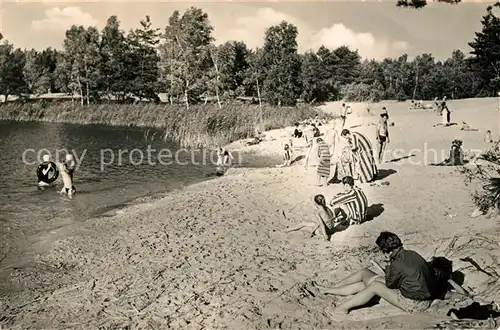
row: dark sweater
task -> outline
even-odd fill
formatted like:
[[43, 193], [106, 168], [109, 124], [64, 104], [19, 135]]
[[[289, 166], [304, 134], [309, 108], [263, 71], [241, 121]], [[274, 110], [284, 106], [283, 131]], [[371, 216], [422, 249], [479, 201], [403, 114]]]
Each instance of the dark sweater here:
[[393, 252], [390, 263], [386, 266], [386, 284], [389, 289], [399, 289], [402, 295], [407, 298], [414, 300], [431, 300], [436, 295], [437, 285], [435, 275], [432, 269], [423, 257], [414, 251], [401, 248]]

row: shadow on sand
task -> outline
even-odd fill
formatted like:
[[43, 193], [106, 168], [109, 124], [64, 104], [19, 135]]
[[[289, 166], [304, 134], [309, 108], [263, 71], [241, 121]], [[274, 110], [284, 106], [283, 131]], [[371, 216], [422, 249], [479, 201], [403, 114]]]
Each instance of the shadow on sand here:
[[413, 154], [405, 156], [402, 157], [396, 158], [395, 158], [387, 162], [389, 163], [393, 163], [406, 159], [408, 159], [416, 156]]
[[300, 155], [298, 156], [290, 162], [290, 165], [292, 165], [296, 163], [305, 158], [305, 155]]
[[378, 172], [376, 179], [378, 182], [378, 180], [382, 180], [388, 177], [393, 174], [397, 173], [397, 171], [393, 169], [379, 169]]
[[385, 211], [384, 204], [379, 203], [377, 204], [373, 204], [367, 208], [367, 218], [365, 222], [374, 220], [375, 218], [379, 216]]

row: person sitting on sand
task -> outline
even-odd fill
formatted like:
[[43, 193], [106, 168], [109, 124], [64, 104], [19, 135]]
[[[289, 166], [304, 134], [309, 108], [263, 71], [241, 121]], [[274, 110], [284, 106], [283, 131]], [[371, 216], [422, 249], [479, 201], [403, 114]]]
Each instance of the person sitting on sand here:
[[462, 148], [462, 142], [463, 141], [455, 139], [457, 140], [452, 141], [449, 154], [449, 158], [445, 159], [443, 162], [436, 164], [431, 164], [429, 165], [438, 166], [459, 166], [464, 165], [465, 161], [464, 160], [464, 152]]
[[342, 183], [344, 187], [344, 192], [338, 194], [330, 201], [330, 205], [334, 210], [334, 215], [343, 217], [351, 224], [360, 224], [366, 220], [368, 207], [368, 200], [364, 192], [358, 187], [354, 185], [354, 179], [349, 176], [342, 178]]
[[284, 163], [280, 165], [275, 166], [277, 167], [286, 167], [290, 166], [292, 160], [293, 152], [289, 144], [285, 144], [284, 147], [284, 153], [283, 155]]
[[317, 210], [316, 215], [316, 221], [304, 222], [285, 231], [287, 233], [304, 229], [310, 229], [310, 237], [313, 237], [316, 231], [320, 229], [322, 236], [325, 241], [329, 240], [331, 236], [335, 232], [340, 230], [344, 230], [349, 224], [349, 222], [344, 220], [342, 217], [336, 217], [332, 211], [326, 204], [325, 197], [322, 195], [316, 195], [314, 198], [314, 202]]
[[352, 275], [338, 283], [333, 289], [329, 289], [324, 293], [345, 296], [354, 296], [336, 307], [331, 311], [337, 315], [347, 314], [351, 309], [365, 305], [375, 297], [380, 297], [395, 306], [409, 313], [422, 312], [429, 308], [437, 290], [437, 281], [433, 270], [423, 257], [414, 251], [404, 249], [400, 238], [394, 233], [383, 231], [377, 239], [376, 244], [385, 255], [387, 264], [385, 271], [385, 276], [379, 275], [368, 269], [363, 270]]
[[386, 146], [390, 141], [389, 135], [388, 124], [388, 114], [386, 113], [382, 113], [381, 116], [380, 120], [377, 125], [376, 132], [376, 138], [378, 145], [378, 159], [379, 163], [383, 163], [383, 158]]
[[493, 142], [492, 135], [491, 131], [489, 130], [487, 130], [485, 136], [484, 141], [487, 143], [491, 143]]
[[324, 142], [322, 138], [318, 138], [317, 141], [318, 154], [319, 162], [317, 168], [318, 182], [318, 186], [328, 186], [328, 180], [330, 176], [330, 164], [331, 158], [329, 146]]

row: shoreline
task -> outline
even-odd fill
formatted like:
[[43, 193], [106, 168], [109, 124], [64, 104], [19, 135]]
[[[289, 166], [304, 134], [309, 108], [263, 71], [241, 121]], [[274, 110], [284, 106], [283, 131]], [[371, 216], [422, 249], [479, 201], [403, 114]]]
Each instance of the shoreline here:
[[[390, 182], [388, 186], [360, 185], [367, 195], [371, 204], [382, 211], [372, 220], [334, 235], [330, 243], [316, 238], [309, 239], [305, 233], [284, 234], [281, 230], [313, 216], [312, 196], [320, 192], [329, 198], [342, 189], [338, 184], [322, 188], [314, 187], [315, 168], [304, 169], [300, 164], [286, 168], [235, 168], [221, 178], [187, 186], [152, 202], [129, 207], [111, 217], [92, 219], [85, 222], [83, 236], [76, 235], [56, 242], [50, 253], [38, 257], [38, 268], [16, 271], [14, 276], [26, 285], [24, 292], [0, 298], [0, 304], [7, 306], [5, 322], [6, 327], [70, 328], [108, 327], [201, 328], [335, 328], [344, 329], [365, 327], [370, 329], [425, 328], [445, 318], [446, 306], [424, 315], [403, 315], [386, 303], [353, 312], [343, 320], [331, 320], [323, 310], [337, 300], [320, 294], [316, 285], [331, 285], [349, 273], [370, 265], [370, 259], [378, 258], [373, 242], [381, 230], [392, 230], [402, 237], [404, 245], [426, 256], [441, 255], [449, 257], [466, 276], [466, 287], [484, 299], [500, 300], [500, 282], [478, 271], [460, 259], [469, 255], [485, 269], [498, 269], [498, 220], [493, 218], [468, 218], [472, 207], [468, 189], [453, 168], [388, 163], [381, 166], [389, 175], [383, 180]], [[288, 136], [287, 129], [265, 132], [271, 139], [264, 144], [247, 148], [250, 152], [274, 154]], [[418, 143], [402, 136], [420, 137], [409, 128], [405, 131], [397, 129], [407, 123], [395, 113], [394, 141], [404, 148]], [[446, 136], [434, 141], [435, 146], [447, 145], [456, 132], [445, 129]], [[419, 132], [433, 116], [422, 116], [421, 126], [413, 129]], [[468, 143], [477, 144], [481, 137], [471, 134]], [[408, 122], [414, 123], [414, 116]]]
[[[194, 105], [188, 109], [181, 105], [154, 104], [117, 105], [113, 104], [93, 104], [84, 107], [68, 102], [63, 102], [46, 105], [40, 102], [23, 104], [15, 103], [0, 104], [0, 121], [68, 123], [82, 125], [102, 125], [122, 127], [133, 127], [159, 129], [163, 131], [163, 138], [180, 143], [182, 147], [217, 146], [227, 144], [240, 139], [253, 138], [257, 127], [262, 131], [290, 126], [295, 122], [314, 117], [319, 112], [315, 107], [307, 105], [299, 105], [295, 107], [275, 107], [230, 103], [223, 105], [221, 109], [216, 105], [211, 104], [203, 105]], [[320, 116], [326, 115], [319, 111]]]

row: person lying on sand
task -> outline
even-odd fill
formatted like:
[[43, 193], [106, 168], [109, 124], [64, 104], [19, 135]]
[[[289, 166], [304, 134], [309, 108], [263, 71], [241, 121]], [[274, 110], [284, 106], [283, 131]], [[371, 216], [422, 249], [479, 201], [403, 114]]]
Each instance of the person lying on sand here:
[[337, 195], [330, 201], [330, 206], [334, 209], [334, 213], [338, 215], [342, 214], [345, 219], [343, 219], [351, 224], [360, 224], [366, 220], [368, 205], [368, 200], [364, 192], [358, 187], [354, 185], [354, 180], [351, 176], [342, 177], [342, 183], [344, 187], [344, 192]]
[[285, 231], [287, 233], [304, 229], [310, 229], [310, 237], [313, 237], [316, 231], [320, 229], [322, 235], [325, 241], [329, 240], [331, 236], [335, 231], [345, 229], [349, 224], [349, 222], [346, 222], [340, 214], [338, 218], [326, 204], [325, 197], [322, 195], [316, 195], [314, 198], [314, 202], [317, 210], [316, 215], [316, 221], [304, 222]]
[[254, 136], [254, 139], [245, 143], [246, 146], [258, 145], [261, 141], [262, 143], [262, 138], [256, 136], [255, 138]]
[[283, 157], [284, 163], [279, 165], [276, 165], [276, 167], [286, 167], [290, 166], [292, 160], [293, 152], [289, 144], [285, 144], [284, 146], [284, 150]]
[[365, 269], [350, 276], [338, 283], [336, 287], [329, 289], [324, 293], [345, 296], [353, 296], [332, 310], [332, 315], [341, 315], [349, 313], [351, 309], [365, 305], [375, 297], [379, 297], [408, 313], [422, 312], [429, 308], [437, 290], [437, 282], [433, 271], [424, 258], [414, 251], [404, 249], [400, 238], [394, 233], [385, 231], [381, 232], [375, 243], [386, 256], [387, 264], [385, 271], [385, 278], [368, 269]]
[[478, 129], [471, 128], [464, 120], [460, 129], [460, 130], [465, 131], [478, 131]]

